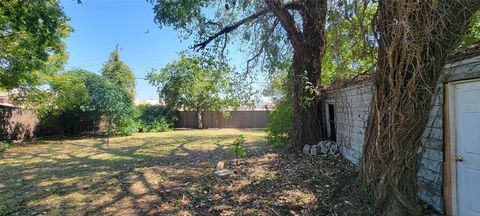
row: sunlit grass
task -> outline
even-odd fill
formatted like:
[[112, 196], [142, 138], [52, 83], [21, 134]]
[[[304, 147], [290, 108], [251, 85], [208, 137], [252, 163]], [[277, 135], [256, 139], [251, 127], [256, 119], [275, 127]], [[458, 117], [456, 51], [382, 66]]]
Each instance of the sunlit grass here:
[[[214, 165], [218, 160], [231, 158], [226, 146], [231, 144], [238, 135], [246, 136], [246, 148], [252, 151], [266, 147], [263, 130], [212, 129], [207, 130], [174, 131], [159, 133], [134, 134], [128, 137], [113, 137], [107, 147], [103, 138], [92, 138], [57, 140], [40, 140], [27, 145], [10, 148], [0, 156], [0, 215], [16, 214], [21, 215], [34, 215], [38, 214], [57, 215], [116, 214], [120, 215], [152, 213], [163, 207], [174, 208], [161, 199], [163, 191], [172, 190], [183, 186], [181, 178], [193, 178], [213, 170]], [[178, 198], [175, 202], [188, 204], [188, 197]], [[177, 209], [178, 213], [188, 209]]]

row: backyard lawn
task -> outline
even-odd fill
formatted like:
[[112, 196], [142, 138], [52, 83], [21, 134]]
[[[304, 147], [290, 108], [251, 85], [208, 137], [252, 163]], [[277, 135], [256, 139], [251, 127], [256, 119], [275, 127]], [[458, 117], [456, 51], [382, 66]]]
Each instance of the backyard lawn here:
[[[372, 212], [355, 191], [355, 169], [342, 159], [322, 156], [301, 156], [278, 153], [270, 148], [264, 139], [265, 133], [261, 130], [211, 129], [139, 134], [127, 137], [114, 137], [107, 147], [103, 138], [83, 138], [59, 140], [42, 140], [9, 149], [0, 156], [0, 215], [178, 215], [304, 215], [308, 213], [324, 215], [352, 215], [370, 214]], [[245, 137], [248, 156], [238, 161], [234, 159], [227, 146], [231, 144], [242, 133]], [[216, 163], [223, 160], [227, 167], [235, 172], [229, 176], [220, 178], [214, 175]]]

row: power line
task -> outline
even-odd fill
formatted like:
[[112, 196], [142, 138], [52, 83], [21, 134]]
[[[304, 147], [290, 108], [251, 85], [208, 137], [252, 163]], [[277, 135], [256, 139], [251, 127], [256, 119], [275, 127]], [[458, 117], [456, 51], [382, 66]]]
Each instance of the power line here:
[[79, 64], [89, 62], [100, 60], [104, 61], [109, 58], [107, 57], [96, 57], [98, 58], [93, 58], [80, 61], [79, 61], [72, 64]]
[[[263, 84], [268, 83], [270, 82], [264, 81], [258, 81], [252, 82], [246, 81], [242, 81], [240, 82], [234, 82], [237, 83], [254, 83]], [[140, 80], [147, 80], [147, 78], [145, 77], [135, 77], [135, 79]]]
[[99, 64], [87, 65], [68, 65], [64, 67], [75, 68], [79, 68], [88, 67], [92, 67], [96, 66], [103, 65], [103, 63], [97, 63]]

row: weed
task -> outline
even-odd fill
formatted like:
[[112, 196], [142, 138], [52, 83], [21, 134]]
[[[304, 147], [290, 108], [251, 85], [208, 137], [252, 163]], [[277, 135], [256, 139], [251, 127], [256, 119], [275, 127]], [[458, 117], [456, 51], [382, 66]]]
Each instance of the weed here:
[[237, 159], [237, 163], [239, 158], [245, 157], [247, 156], [247, 152], [245, 148], [244, 147], [245, 141], [245, 137], [242, 135], [240, 135], [233, 143], [230, 147], [230, 151], [234, 154]]

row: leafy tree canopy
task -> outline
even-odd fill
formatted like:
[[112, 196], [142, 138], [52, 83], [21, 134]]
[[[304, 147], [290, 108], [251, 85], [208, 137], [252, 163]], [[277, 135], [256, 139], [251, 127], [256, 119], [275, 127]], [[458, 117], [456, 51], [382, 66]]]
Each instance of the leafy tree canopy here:
[[[239, 49], [250, 56], [245, 63], [245, 73], [250, 74], [254, 68], [272, 75], [290, 68], [292, 50], [286, 31], [282, 27], [273, 12], [264, 1], [236, 0], [218, 1], [214, 0], [202, 1], [184, 1], [150, 0], [154, 4], [155, 20], [160, 26], [172, 26], [185, 37], [193, 36], [196, 41], [194, 48], [207, 48], [203, 52], [217, 52], [221, 57], [228, 43], [242, 43], [249, 46], [243, 46]], [[326, 40], [326, 48], [322, 68], [322, 84], [327, 85], [334, 81], [347, 78], [370, 71], [375, 63], [376, 43], [371, 25], [371, 21], [375, 13], [377, 5], [369, 1], [362, 2], [356, 1], [328, 0], [328, 6]], [[284, 5], [302, 25], [298, 8], [302, 7], [302, 1], [286, 1]]]
[[461, 47], [469, 47], [469, 46], [480, 42], [480, 11], [477, 11], [473, 17], [470, 24], [469, 28], [467, 32], [463, 37], [460, 44]]
[[124, 62], [120, 60], [120, 51], [117, 44], [117, 48], [110, 54], [110, 58], [106, 64], [105, 64], [101, 70], [102, 71], [102, 75], [118, 86], [125, 89], [129, 94], [132, 99], [135, 95], [135, 83], [136, 85], [135, 77], [131, 69]]
[[25, 1], [17, 0], [0, 1], [0, 88], [8, 90], [12, 88], [44, 84], [51, 75], [61, 70], [63, 64], [67, 58], [65, 51], [65, 44], [61, 41], [68, 36], [72, 29], [67, 22], [68, 20], [62, 9], [58, 0], [46, 0], [42, 1], [32, 0]]
[[147, 76], [149, 83], [157, 87], [161, 99], [163, 99], [168, 107], [175, 109], [183, 108], [189, 110], [220, 110], [227, 107], [235, 107], [239, 105], [239, 101], [235, 99], [234, 95], [231, 88], [229, 76], [230, 69], [224, 65], [216, 61], [211, 58], [207, 59], [199, 57], [188, 56], [182, 52], [179, 59], [169, 64], [158, 73], [152, 71]]
[[85, 81], [85, 85], [90, 97], [88, 105], [86, 108], [89, 109], [96, 110], [104, 114], [108, 118], [117, 119], [122, 120], [130, 117], [133, 107], [131, 99], [128, 92], [122, 88], [119, 87], [105, 78], [91, 73], [86, 76]]
[[50, 104], [54, 105], [53, 110], [60, 112], [71, 109], [85, 109], [90, 99], [90, 95], [86, 88], [85, 84], [85, 80], [91, 73], [85, 70], [77, 69], [61, 74], [55, 75], [50, 84], [52, 95], [50, 98], [51, 103]]
[[90, 97], [89, 103], [87, 105], [87, 109], [96, 111], [103, 114], [107, 121], [107, 146], [108, 144], [110, 135], [113, 129], [117, 134], [130, 134], [137, 130], [134, 118], [135, 114], [135, 110], [130, 93], [126, 89], [122, 88], [111, 82], [107, 78], [94, 74], [88, 74], [85, 80], [85, 85]]

